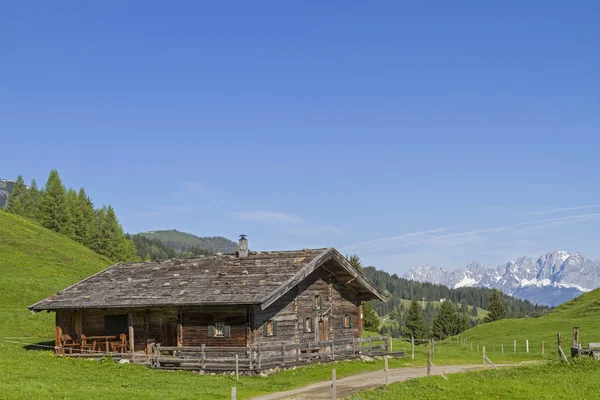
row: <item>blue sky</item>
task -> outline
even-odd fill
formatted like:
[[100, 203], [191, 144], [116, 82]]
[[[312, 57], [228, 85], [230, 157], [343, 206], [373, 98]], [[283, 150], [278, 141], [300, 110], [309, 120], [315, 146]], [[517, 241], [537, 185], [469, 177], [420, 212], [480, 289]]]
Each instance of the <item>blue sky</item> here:
[[522, 255], [536, 255], [556, 249], [579, 251], [591, 258], [600, 258], [600, 171], [598, 157], [600, 141], [600, 3], [596, 1], [378, 2], [189, 2], [59, 2], [7, 2], [0, 9], [0, 139], [2, 143], [0, 177], [45, 180], [50, 169], [57, 167], [66, 185], [85, 188], [97, 204], [112, 204], [127, 232], [173, 228], [201, 235], [221, 235], [235, 239], [240, 232], [249, 235], [251, 249], [280, 249], [335, 246], [345, 253], [358, 253], [365, 262], [398, 274], [424, 262], [455, 269], [474, 259], [494, 266]]

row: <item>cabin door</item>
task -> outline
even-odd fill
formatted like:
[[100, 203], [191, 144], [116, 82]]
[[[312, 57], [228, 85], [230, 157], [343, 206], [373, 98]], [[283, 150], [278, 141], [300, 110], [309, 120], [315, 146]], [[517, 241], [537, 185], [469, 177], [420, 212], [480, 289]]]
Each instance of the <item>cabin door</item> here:
[[324, 320], [325, 319], [320, 319], [318, 322], [319, 340], [322, 341], [322, 342], [327, 340], [327, 332], [326, 325], [327, 325]]

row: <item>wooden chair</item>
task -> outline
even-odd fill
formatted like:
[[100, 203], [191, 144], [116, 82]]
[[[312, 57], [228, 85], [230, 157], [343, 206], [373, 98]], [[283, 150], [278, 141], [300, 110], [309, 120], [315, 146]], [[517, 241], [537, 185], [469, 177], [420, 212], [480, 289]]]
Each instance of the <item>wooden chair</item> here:
[[85, 334], [81, 334], [81, 352], [84, 353], [90, 354], [96, 351], [96, 341], [94, 341], [91, 344], [87, 342], [87, 338]]
[[118, 342], [111, 342], [111, 350], [112, 352], [116, 352], [120, 350], [120, 354], [127, 350], [127, 335], [125, 334], [120, 334], [120, 341]]
[[73, 349], [81, 348], [81, 342], [77, 340], [76, 335], [72, 334], [65, 333], [61, 335], [61, 345], [63, 349], [67, 349], [69, 350], [69, 354], [73, 354]]

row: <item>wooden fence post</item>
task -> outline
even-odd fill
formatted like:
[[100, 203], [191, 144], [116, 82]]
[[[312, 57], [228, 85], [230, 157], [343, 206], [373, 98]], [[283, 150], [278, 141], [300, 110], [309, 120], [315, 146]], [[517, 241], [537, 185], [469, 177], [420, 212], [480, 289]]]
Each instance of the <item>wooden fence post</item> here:
[[231, 396], [232, 400], [237, 400], [237, 394], [236, 387], [232, 387]]
[[389, 351], [390, 353], [393, 352], [393, 338], [391, 335], [389, 338]]
[[336, 400], [336, 370], [334, 367], [332, 370], [332, 383], [331, 387], [332, 393], [332, 400]]
[[414, 336], [411, 336], [411, 347], [412, 357], [411, 357], [414, 361], [414, 351], [415, 349]]
[[541, 344], [541, 353], [543, 356], [545, 352], [544, 345], [544, 341], [542, 341]]
[[386, 389], [388, 386], [388, 358], [386, 355], [384, 358], [384, 363], [385, 379], [385, 383]]
[[368, 350], [369, 352], [369, 356], [372, 356], [372, 336], [369, 336], [368, 338], [369, 346]]
[[483, 346], [482, 348], [483, 360], [483, 364], [485, 368], [486, 365], [486, 353], [485, 346]]
[[206, 365], [205, 358], [206, 360], [205, 348], [205, 344], [202, 344], [201, 347], [201, 351], [202, 369], [204, 370], [206, 369]]
[[514, 341], [514, 353], [518, 352], [517, 351], [516, 338]]
[[479, 345], [476, 346], [476, 351], [479, 352]]
[[431, 371], [431, 352], [428, 348], [427, 361], [427, 375], [429, 378]]
[[239, 382], [239, 357], [237, 353], [236, 352], [235, 359], [235, 368], [236, 378], [236, 382]]
[[561, 334], [559, 333], [557, 333], [557, 339], [558, 351], [558, 355], [559, 361], [563, 362], [562, 361], [561, 348], [562, 343]]
[[[352, 343], [353, 353], [353, 357], [357, 356], [356, 355], [356, 344], [355, 339], [353, 336]], [[309, 347], [309, 351], [310, 353], [310, 349]]]
[[526, 353], [529, 353], [529, 343], [527, 338], [526, 343]]
[[501, 344], [501, 353], [504, 353], [503, 344]]

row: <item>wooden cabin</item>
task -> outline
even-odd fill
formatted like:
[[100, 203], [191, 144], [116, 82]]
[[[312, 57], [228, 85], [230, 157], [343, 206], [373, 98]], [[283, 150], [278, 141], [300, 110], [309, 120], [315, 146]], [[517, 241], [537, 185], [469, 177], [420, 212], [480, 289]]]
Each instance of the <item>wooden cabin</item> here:
[[268, 252], [248, 251], [248, 240], [242, 236], [236, 254], [141, 263], [117, 264], [28, 307], [32, 312], [51, 311], [56, 312], [56, 349], [61, 352], [84, 337], [84, 349], [91, 348], [110, 351], [109, 338], [119, 337], [126, 341], [124, 353], [144, 355], [154, 343], [163, 346], [196, 346], [247, 347], [360, 338], [362, 334], [362, 301], [376, 299], [386, 300], [386, 294], [356, 269], [334, 248]]

